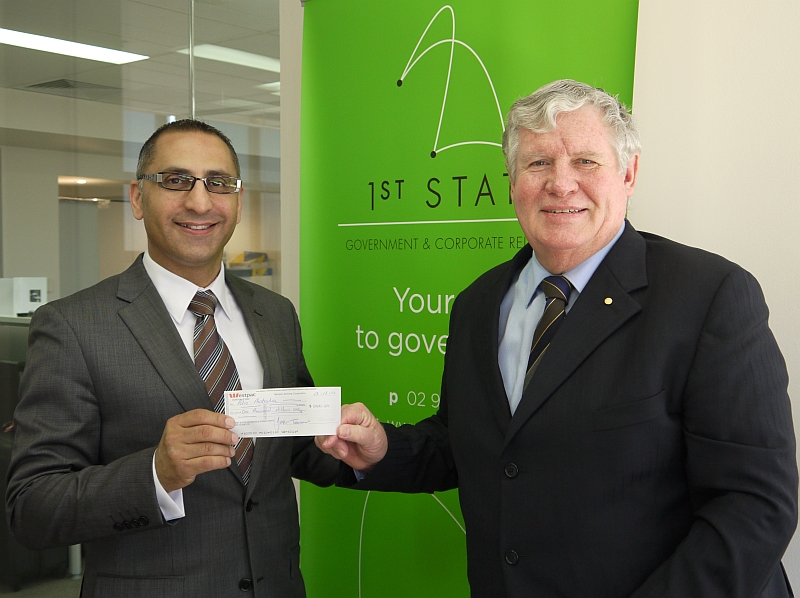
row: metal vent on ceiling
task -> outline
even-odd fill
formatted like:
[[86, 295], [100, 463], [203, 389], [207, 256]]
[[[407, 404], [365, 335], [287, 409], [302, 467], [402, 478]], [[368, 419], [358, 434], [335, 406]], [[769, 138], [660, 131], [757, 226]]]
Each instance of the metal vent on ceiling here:
[[66, 79], [62, 78], [27, 86], [23, 88], [28, 91], [32, 91], [45, 93], [81, 99], [112, 102], [118, 102], [121, 98], [121, 94], [122, 90], [120, 88], [86, 82]]

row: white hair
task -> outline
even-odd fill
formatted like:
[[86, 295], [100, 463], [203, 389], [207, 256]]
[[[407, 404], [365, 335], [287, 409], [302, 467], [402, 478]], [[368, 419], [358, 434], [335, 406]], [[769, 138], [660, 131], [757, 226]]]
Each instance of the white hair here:
[[609, 132], [611, 144], [615, 152], [620, 174], [624, 174], [632, 157], [641, 151], [640, 138], [632, 115], [620, 101], [603, 90], [574, 80], [565, 79], [555, 81], [540, 88], [532, 94], [516, 101], [509, 111], [502, 143], [506, 166], [511, 181], [515, 180], [520, 128], [528, 129], [535, 133], [552, 132], [556, 127], [556, 117], [561, 113], [575, 111], [588, 103], [598, 109]]

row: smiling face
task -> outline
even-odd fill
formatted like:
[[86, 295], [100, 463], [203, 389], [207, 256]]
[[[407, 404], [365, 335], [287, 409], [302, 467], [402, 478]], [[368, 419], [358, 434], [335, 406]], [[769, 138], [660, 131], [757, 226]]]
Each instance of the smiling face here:
[[536, 133], [524, 128], [519, 131], [519, 144], [516, 161], [516, 178], [511, 183], [511, 194], [519, 222], [540, 263], [551, 273], [560, 274], [573, 268], [604, 247], [616, 234], [624, 221], [628, 198], [633, 194], [638, 168], [638, 154], [634, 155], [624, 173], [620, 174], [615, 153], [599, 111], [590, 104], [573, 111], [560, 114], [556, 119], [556, 130], [545, 133]]
[[[130, 187], [131, 208], [135, 218], [143, 220], [148, 238], [148, 252], [154, 261], [168, 270], [202, 287], [211, 283], [219, 272], [224, 248], [241, 218], [241, 192], [230, 194], [212, 194], [207, 191], [202, 181], [196, 181], [192, 191], [175, 191], [162, 188], [155, 181], [143, 180], [141, 191], [138, 183], [133, 182]], [[212, 134], [197, 131], [163, 133], [156, 142], [154, 155], [146, 173], [175, 172], [200, 177], [216, 175], [237, 176], [234, 164], [227, 146], [221, 139]]]

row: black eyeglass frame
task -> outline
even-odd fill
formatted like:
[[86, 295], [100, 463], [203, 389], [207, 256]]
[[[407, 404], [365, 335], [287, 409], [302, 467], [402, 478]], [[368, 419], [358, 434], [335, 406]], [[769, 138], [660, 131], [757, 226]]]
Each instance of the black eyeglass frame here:
[[[170, 172], [159, 172], [159, 173], [148, 175], [139, 175], [136, 180], [148, 180], [156, 182], [161, 187], [167, 190], [176, 191], [191, 191], [198, 180], [202, 181], [207, 191], [214, 194], [227, 194], [236, 193], [240, 191], [242, 187], [242, 180], [239, 178], [221, 175], [217, 175], [205, 177], [196, 177], [182, 173]], [[181, 177], [187, 181], [191, 181], [191, 186], [187, 189], [175, 189], [165, 186], [163, 181], [164, 175], [169, 175]], [[236, 180], [236, 185], [235, 189], [228, 191], [224, 191], [216, 187], [210, 188], [208, 184], [208, 179], [217, 179]]]

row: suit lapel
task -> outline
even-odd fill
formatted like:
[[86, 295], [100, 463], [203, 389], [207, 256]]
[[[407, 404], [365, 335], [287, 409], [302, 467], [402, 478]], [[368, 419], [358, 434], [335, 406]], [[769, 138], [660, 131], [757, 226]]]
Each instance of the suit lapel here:
[[494, 278], [489, 280], [483, 285], [484, 295], [472, 314], [475, 323], [480, 322], [475, 338], [475, 352], [482, 357], [475, 360], [479, 372], [478, 379], [486, 381], [489, 396], [502, 397], [502, 400], [491, 400], [491, 409], [501, 430], [506, 430], [511, 420], [510, 407], [497, 357], [497, 352], [499, 345], [499, 326], [500, 308], [508, 289], [532, 255], [532, 248], [528, 245], [513, 256], [515, 257], [497, 270]]
[[166, 385], [186, 412], [198, 408], [209, 409], [209, 402], [206, 390], [168, 312], [155, 287], [147, 275], [140, 256], [129, 269], [120, 276], [117, 297], [127, 303], [119, 311], [119, 315], [131, 332]]
[[281, 387], [283, 383], [280, 364], [280, 359], [271, 328], [267, 306], [255, 296], [254, 290], [232, 275], [226, 273], [226, 281], [243, 315], [258, 355], [264, 369], [263, 382], [263, 388]]
[[642, 309], [640, 305], [629, 293], [647, 285], [645, 254], [645, 240], [627, 223], [626, 230], [597, 269], [563, 322], [545, 354], [507, 429], [505, 446], [524, 424], [602, 342], [627, 321]]
[[[274, 388], [283, 386], [279, 355], [272, 331], [267, 306], [263, 301], [259, 301], [251, 287], [226, 272], [226, 281], [241, 311], [264, 370], [262, 388]], [[260, 438], [256, 441], [246, 496], [250, 496], [256, 486], [265, 461], [276, 439]], [[231, 468], [235, 470], [236, 475], [241, 479], [238, 467], [232, 464]]]

